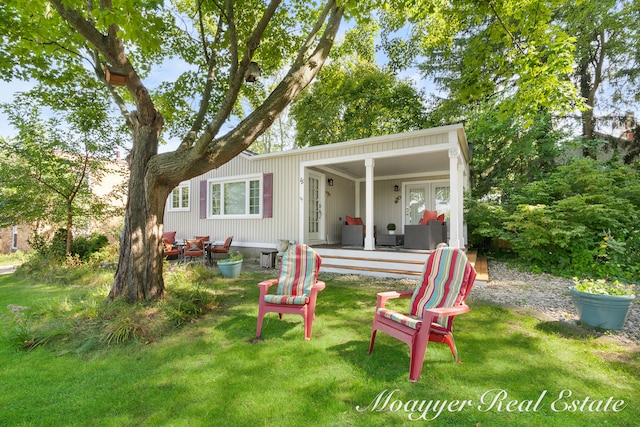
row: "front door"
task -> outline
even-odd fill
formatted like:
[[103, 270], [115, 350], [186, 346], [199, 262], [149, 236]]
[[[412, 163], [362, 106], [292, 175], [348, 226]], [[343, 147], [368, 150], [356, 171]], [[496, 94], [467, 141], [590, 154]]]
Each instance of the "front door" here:
[[307, 176], [306, 195], [306, 202], [305, 207], [307, 221], [306, 219], [307, 242], [311, 244], [326, 243], [325, 228], [325, 220], [323, 215], [325, 200], [325, 194], [324, 175], [316, 172], [309, 171]]

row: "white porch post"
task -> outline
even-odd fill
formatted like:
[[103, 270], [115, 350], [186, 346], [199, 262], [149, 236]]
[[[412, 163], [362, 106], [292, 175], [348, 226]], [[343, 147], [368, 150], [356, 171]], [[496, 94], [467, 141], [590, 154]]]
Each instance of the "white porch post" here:
[[370, 158], [365, 160], [366, 174], [365, 199], [366, 223], [366, 233], [364, 243], [364, 250], [375, 250], [374, 225], [374, 201], [373, 197], [374, 189], [373, 171], [374, 173], [375, 160]]
[[461, 161], [461, 153], [459, 147], [449, 149], [449, 155], [450, 163], [449, 167], [450, 173], [450, 209], [449, 230], [450, 228], [449, 243], [450, 247], [460, 248], [464, 247], [463, 212], [464, 173]]
[[354, 210], [355, 217], [362, 217], [361, 212], [360, 205], [361, 187], [361, 183], [359, 180], [355, 180], [355, 198], [354, 202], [355, 206], [355, 212]]

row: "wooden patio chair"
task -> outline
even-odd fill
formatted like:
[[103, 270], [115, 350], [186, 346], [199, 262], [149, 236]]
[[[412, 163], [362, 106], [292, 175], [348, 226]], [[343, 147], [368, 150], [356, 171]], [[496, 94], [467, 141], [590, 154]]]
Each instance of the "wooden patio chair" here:
[[[409, 379], [413, 382], [419, 381], [427, 345], [429, 341], [447, 344], [451, 351], [456, 362], [460, 363], [453, 336], [453, 321], [455, 316], [470, 311], [465, 301], [474, 283], [476, 272], [461, 249], [444, 247], [436, 249], [428, 258], [423, 271], [422, 281], [413, 292], [382, 292], [377, 294], [377, 302], [368, 354], [372, 352], [377, 331], [381, 331], [407, 344], [410, 348], [410, 366]], [[402, 313], [385, 308], [385, 304], [390, 298], [411, 297], [408, 314]]]

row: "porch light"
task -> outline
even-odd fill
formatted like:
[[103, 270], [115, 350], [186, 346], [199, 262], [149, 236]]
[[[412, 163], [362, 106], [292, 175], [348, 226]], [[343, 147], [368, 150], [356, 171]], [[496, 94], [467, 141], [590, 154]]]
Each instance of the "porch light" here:
[[334, 184], [334, 180], [331, 178], [330, 178], [327, 180], [328, 186], [332, 187]]
[[244, 76], [246, 82], [255, 82], [256, 78], [261, 76], [261, 70], [256, 62], [251, 62], [248, 67], [246, 71]]

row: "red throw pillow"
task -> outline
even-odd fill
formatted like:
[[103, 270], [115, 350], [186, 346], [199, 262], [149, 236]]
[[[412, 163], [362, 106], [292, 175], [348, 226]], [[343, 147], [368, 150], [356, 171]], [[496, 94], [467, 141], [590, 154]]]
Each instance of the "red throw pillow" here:
[[347, 225], [359, 225], [356, 222], [354, 218], [347, 215], [346, 218]]
[[169, 243], [173, 243], [175, 241], [176, 231], [171, 231], [167, 232], [164, 232], [163, 235], [163, 239], [165, 238], [171, 242]]
[[437, 211], [435, 211], [425, 210], [423, 214], [422, 220], [421, 224], [427, 224], [429, 220], [433, 220], [437, 219]]
[[445, 216], [444, 214], [439, 214], [441, 215], [438, 215], [436, 219], [442, 224], [444, 224]]

